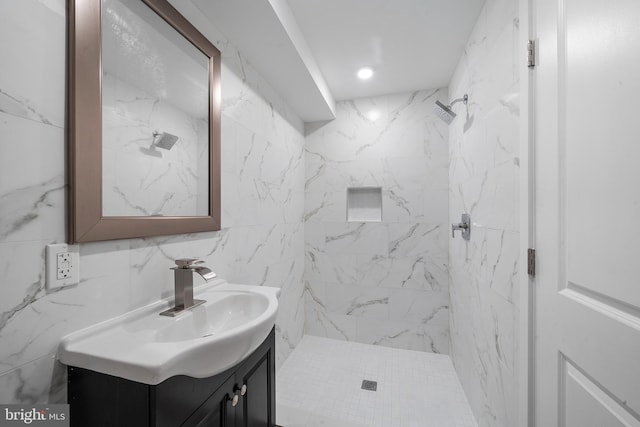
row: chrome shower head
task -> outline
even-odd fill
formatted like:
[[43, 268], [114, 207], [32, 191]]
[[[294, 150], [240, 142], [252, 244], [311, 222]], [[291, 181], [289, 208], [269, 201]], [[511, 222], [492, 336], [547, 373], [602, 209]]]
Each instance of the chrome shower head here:
[[434, 111], [437, 116], [446, 123], [450, 124], [456, 116], [456, 113], [453, 112], [452, 107], [458, 102], [462, 102], [466, 105], [468, 101], [468, 95], [466, 94], [461, 98], [453, 100], [449, 106], [445, 105], [437, 100], [434, 106]]
[[178, 137], [174, 135], [164, 132], [161, 133], [156, 131], [153, 134], [153, 139], [151, 145], [147, 148], [141, 146], [140, 151], [147, 155], [155, 157], [162, 157], [162, 153], [156, 149], [159, 148], [157, 147], [167, 150], [171, 149], [178, 139]]
[[434, 111], [438, 117], [446, 123], [450, 124], [456, 116], [456, 112], [455, 114], [450, 107], [443, 104], [439, 101], [437, 101], [434, 107]]
[[164, 132], [161, 133], [157, 132], [153, 132], [154, 140], [153, 145], [166, 150], [170, 150], [178, 139], [178, 137], [174, 135]]

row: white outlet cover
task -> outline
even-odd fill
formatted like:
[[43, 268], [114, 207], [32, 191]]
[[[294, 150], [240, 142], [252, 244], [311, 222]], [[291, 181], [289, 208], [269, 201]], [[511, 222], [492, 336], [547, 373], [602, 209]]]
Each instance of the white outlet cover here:
[[[80, 273], [79, 264], [79, 245], [69, 245], [64, 243], [62, 244], [51, 244], [46, 246], [46, 287], [47, 291], [54, 291], [61, 288], [78, 285]], [[68, 278], [58, 279], [58, 254], [68, 252], [70, 255], [70, 273]]]

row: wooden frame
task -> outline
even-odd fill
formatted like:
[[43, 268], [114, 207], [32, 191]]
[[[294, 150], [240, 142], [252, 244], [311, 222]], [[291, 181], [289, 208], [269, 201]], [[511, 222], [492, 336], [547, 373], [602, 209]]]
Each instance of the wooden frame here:
[[102, 216], [102, 116], [101, 93], [102, 68], [101, 63], [101, 0], [71, 0], [69, 8], [68, 64], [68, 152], [68, 179], [69, 183], [68, 210], [68, 242], [75, 243], [220, 230], [220, 129], [221, 125], [220, 92], [220, 51], [166, 0], [141, 0], [178, 32], [209, 58], [209, 216], [142, 217]]

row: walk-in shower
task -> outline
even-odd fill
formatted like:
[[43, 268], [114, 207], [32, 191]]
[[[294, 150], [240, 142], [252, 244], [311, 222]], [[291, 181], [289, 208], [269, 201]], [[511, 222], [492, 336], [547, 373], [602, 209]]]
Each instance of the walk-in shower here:
[[450, 124], [456, 116], [456, 113], [452, 109], [453, 105], [459, 102], [462, 102], [466, 105], [468, 101], [468, 95], [464, 94], [463, 98], [454, 99], [449, 105], [445, 105], [437, 100], [434, 106], [434, 111], [438, 117], [448, 124]]

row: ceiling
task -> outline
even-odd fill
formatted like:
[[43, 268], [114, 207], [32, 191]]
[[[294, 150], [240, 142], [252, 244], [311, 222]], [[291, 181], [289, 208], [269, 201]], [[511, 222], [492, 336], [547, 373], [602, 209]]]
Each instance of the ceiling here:
[[[449, 86], [449, 82], [484, 3], [484, 0], [287, 0], [306, 41], [335, 100], [342, 100], [423, 89]], [[364, 81], [357, 78], [356, 73], [358, 69], [366, 66], [371, 67], [375, 73], [371, 79]]]
[[[170, 0], [173, 5], [206, 35], [207, 29], [203, 22], [203, 17], [235, 45], [243, 55], [305, 121], [329, 120], [335, 117], [335, 101], [447, 86], [458, 62], [485, 0], [193, 0], [189, 2]], [[356, 77], [357, 69], [370, 65], [376, 72], [370, 80], [362, 81]]]

